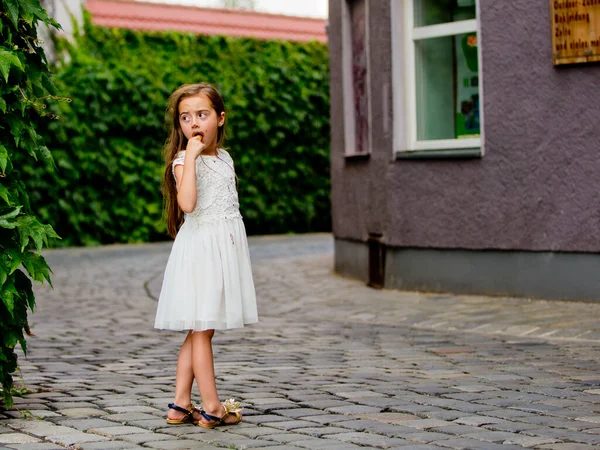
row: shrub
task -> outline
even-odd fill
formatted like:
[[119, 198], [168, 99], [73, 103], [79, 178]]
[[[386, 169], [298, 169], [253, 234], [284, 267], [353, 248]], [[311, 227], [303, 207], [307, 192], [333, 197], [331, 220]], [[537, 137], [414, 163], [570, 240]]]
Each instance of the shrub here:
[[32, 203], [42, 218], [55, 224], [66, 245], [85, 245], [163, 240], [167, 237], [161, 216], [162, 206], [160, 183], [163, 166], [160, 152], [165, 139], [164, 116], [167, 97], [181, 84], [205, 81], [215, 84], [224, 96], [228, 117], [228, 138], [225, 143], [235, 161], [239, 180], [241, 210], [249, 234], [324, 231], [330, 229], [329, 172], [329, 83], [327, 46], [318, 42], [298, 43], [197, 35], [176, 32], [154, 33], [95, 27], [86, 16], [83, 31], [72, 45], [64, 41], [58, 44], [65, 57], [56, 67], [56, 83], [59, 90], [74, 100], [71, 104], [58, 104], [54, 110], [62, 119], [46, 125], [46, 130], [58, 170], [50, 174], [36, 166], [27, 166]]
[[12, 374], [17, 368], [16, 344], [20, 344], [23, 352], [27, 351], [24, 334], [29, 332], [27, 321], [28, 310], [34, 311], [35, 298], [32, 288], [32, 280], [39, 282], [50, 281], [50, 270], [41, 254], [42, 247], [48, 244], [48, 238], [58, 238], [51, 226], [42, 224], [32, 212], [20, 162], [27, 161], [40, 175], [53, 165], [51, 152], [43, 144], [42, 136], [36, 131], [35, 121], [49, 116], [46, 112], [46, 102], [52, 98], [55, 90], [51, 80], [43, 50], [37, 37], [37, 26], [39, 22], [57, 27], [57, 23], [49, 18], [38, 0], [2, 0], [3, 10], [0, 14], [0, 128], [2, 135], [0, 150], [0, 298], [0, 378], [3, 401], [8, 408], [12, 405], [11, 391], [13, 383]]

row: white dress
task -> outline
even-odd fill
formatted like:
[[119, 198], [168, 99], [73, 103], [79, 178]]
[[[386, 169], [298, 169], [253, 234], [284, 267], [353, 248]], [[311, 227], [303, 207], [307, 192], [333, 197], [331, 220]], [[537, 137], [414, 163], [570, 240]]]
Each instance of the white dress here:
[[[237, 328], [258, 321], [256, 299], [246, 234], [239, 206], [233, 160], [225, 150], [219, 149], [218, 156], [199, 156], [196, 160], [197, 203], [193, 211], [187, 214], [174, 242], [166, 267], [155, 320], [155, 328], [174, 330], [204, 330]], [[185, 151], [181, 151], [173, 163], [173, 177], [175, 165], [184, 165]]]

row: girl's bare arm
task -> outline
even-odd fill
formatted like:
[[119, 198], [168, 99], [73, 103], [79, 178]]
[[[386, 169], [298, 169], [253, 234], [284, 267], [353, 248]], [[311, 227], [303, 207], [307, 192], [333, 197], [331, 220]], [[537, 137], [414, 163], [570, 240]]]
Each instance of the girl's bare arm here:
[[177, 165], [174, 170], [178, 186], [177, 200], [180, 208], [186, 213], [190, 213], [194, 210], [197, 201], [196, 178], [196, 160], [206, 146], [202, 141], [201, 135], [189, 139], [187, 144], [185, 157], [183, 166]]
[[191, 213], [195, 208], [197, 200], [196, 175], [196, 160], [195, 156], [192, 152], [186, 153], [184, 165], [177, 165], [174, 169], [178, 187], [177, 200], [180, 207], [184, 213]]

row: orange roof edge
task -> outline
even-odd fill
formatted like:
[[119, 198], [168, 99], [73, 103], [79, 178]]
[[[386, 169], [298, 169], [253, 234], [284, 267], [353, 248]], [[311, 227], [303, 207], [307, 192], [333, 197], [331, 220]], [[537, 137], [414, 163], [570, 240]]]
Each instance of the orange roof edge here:
[[86, 0], [86, 6], [92, 17], [92, 23], [100, 26], [155, 31], [179, 31], [210, 35], [220, 35], [240, 37], [252, 37], [260, 39], [281, 39], [293, 41], [307, 41], [314, 40], [327, 43], [326, 23], [325, 19], [299, 17], [250, 11], [197, 7], [193, 6], [124, 0]]

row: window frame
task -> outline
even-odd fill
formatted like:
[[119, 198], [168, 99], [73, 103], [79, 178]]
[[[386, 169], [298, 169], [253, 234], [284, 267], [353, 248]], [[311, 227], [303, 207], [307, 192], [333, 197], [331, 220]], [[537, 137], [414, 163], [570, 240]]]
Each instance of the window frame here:
[[365, 10], [365, 42], [366, 68], [367, 111], [368, 132], [367, 135], [367, 148], [365, 152], [359, 154], [356, 150], [357, 146], [356, 131], [356, 112], [354, 102], [354, 84], [352, 66], [353, 61], [352, 46], [352, 26], [349, 2], [350, 0], [341, 0], [342, 64], [342, 82], [344, 122], [344, 157], [347, 159], [361, 159], [370, 157], [372, 150], [372, 135], [371, 131], [372, 121], [371, 74], [370, 46], [369, 7], [369, 0], [364, 0]]
[[[399, 159], [411, 158], [452, 157], [483, 157], [484, 149], [483, 92], [481, 54], [480, 11], [479, 0], [475, 0], [476, 14], [475, 19], [444, 23], [418, 27], [414, 27], [414, 0], [390, 0], [392, 4], [392, 69], [394, 88], [394, 154]], [[417, 140], [417, 86], [415, 56], [416, 58], [416, 43], [421, 40], [458, 35], [473, 32], [477, 33], [478, 41], [478, 66], [480, 109], [480, 135], [475, 138], [463, 138], [428, 140]]]

